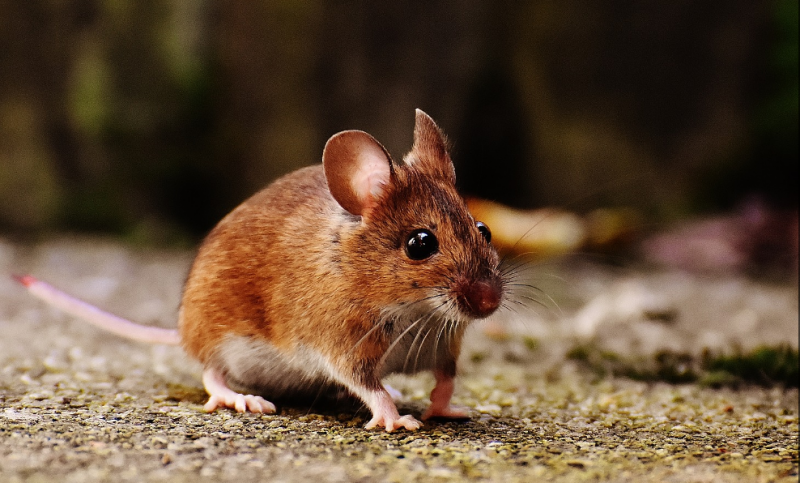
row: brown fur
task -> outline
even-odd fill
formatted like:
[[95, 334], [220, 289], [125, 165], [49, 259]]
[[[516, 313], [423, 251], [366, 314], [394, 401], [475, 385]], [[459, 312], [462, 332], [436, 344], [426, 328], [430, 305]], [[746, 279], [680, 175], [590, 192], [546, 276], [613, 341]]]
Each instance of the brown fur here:
[[[455, 176], [443, 135], [430, 118], [418, 116], [413, 150], [405, 157], [406, 163], [390, 165], [389, 178], [375, 197], [358, 198], [344, 186], [348, 177], [325, 172], [322, 165], [304, 168], [278, 180], [243, 203], [220, 222], [202, 244], [187, 281], [181, 309], [179, 328], [184, 349], [207, 366], [220, 363], [217, 352], [227, 338], [234, 336], [260, 340], [289, 357], [301, 347], [308, 348], [323, 356], [347, 381], [374, 390], [385, 371], [386, 354], [398, 336], [391, 333], [391, 313], [419, 319], [418, 310], [426, 310], [423, 301], [434, 289], [444, 294], [438, 302], [449, 304], [448, 318], [455, 329], [443, 329], [441, 315], [408, 334], [421, 343], [423, 336], [442, 341], [434, 347], [441, 352], [434, 367], [407, 368], [401, 370], [434, 369], [453, 377], [465, 321], [475, 317], [459, 300], [465, 287], [481, 279], [502, 294], [496, 251], [483, 239], [455, 186]], [[439, 253], [420, 262], [409, 259], [404, 250], [406, 237], [415, 229], [427, 228], [439, 239]], [[347, 212], [335, 199], [340, 198], [350, 207], [364, 202], [364, 217]], [[333, 150], [325, 156], [340, 156]], [[359, 147], [347, 146], [349, 153]]]

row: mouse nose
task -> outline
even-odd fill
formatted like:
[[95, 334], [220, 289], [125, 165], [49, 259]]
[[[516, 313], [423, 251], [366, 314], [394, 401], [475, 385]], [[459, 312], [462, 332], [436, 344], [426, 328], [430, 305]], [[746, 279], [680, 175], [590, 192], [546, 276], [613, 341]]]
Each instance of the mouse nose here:
[[459, 304], [464, 312], [476, 318], [484, 318], [489, 316], [499, 307], [502, 297], [502, 289], [499, 281], [491, 280], [478, 280], [461, 285], [457, 290]]

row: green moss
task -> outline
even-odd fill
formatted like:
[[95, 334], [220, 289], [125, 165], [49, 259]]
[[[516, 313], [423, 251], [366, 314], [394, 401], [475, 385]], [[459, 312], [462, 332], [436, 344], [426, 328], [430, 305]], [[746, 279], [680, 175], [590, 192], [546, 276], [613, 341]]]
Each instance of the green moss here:
[[470, 355], [470, 360], [474, 363], [479, 363], [483, 362], [486, 358], [487, 354], [483, 352], [475, 352]]
[[733, 354], [715, 353], [707, 350], [698, 356], [687, 353], [668, 351], [661, 351], [652, 356], [624, 357], [610, 351], [602, 350], [590, 343], [574, 346], [567, 354], [567, 358], [579, 362], [601, 377], [608, 375], [629, 378], [642, 381], [660, 381], [675, 384], [696, 382], [709, 387], [737, 386], [743, 384], [754, 384], [768, 387], [778, 385], [789, 387], [798, 387], [798, 368], [800, 364], [798, 350], [786, 345], [774, 347], [762, 346], [747, 352], [736, 350]]
[[523, 338], [523, 342], [528, 350], [532, 352], [536, 351], [538, 349], [539, 345], [539, 340], [533, 337], [528, 336]]
[[591, 347], [584, 345], [577, 345], [571, 349], [567, 352], [566, 357], [571, 360], [579, 361], [584, 362], [590, 362], [590, 355], [595, 351]]
[[732, 355], [715, 355], [707, 353], [703, 355], [703, 364], [705, 369], [713, 373], [727, 374], [731, 377], [745, 382], [768, 386], [779, 384], [789, 387], [798, 387], [798, 371], [800, 364], [798, 350], [786, 345], [774, 347], [763, 346], [746, 353], [738, 351]]
[[739, 378], [726, 371], [710, 371], [702, 376], [698, 382], [702, 385], [706, 387], [718, 388], [723, 387], [730, 387], [738, 385], [741, 381]]

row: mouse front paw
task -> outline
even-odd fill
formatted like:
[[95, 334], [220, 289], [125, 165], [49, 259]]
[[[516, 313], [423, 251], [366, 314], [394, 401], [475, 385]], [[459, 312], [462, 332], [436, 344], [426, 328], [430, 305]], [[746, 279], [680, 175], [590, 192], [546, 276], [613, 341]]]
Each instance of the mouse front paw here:
[[208, 401], [204, 406], [205, 412], [212, 412], [218, 408], [229, 408], [234, 409], [240, 413], [249, 412], [254, 413], [273, 414], [277, 411], [274, 404], [259, 396], [234, 393], [229, 395], [211, 395]]
[[371, 412], [373, 417], [365, 426], [366, 429], [372, 429], [378, 427], [384, 427], [387, 432], [391, 432], [396, 429], [401, 428], [411, 431], [415, 431], [421, 427], [422, 423], [410, 415], [400, 416], [398, 411], [389, 393], [384, 386], [380, 385], [380, 389], [367, 392], [362, 392], [362, 398]]
[[414, 431], [418, 429], [422, 426], [422, 423], [410, 415], [398, 416], [400, 415], [393, 416], [375, 415], [365, 426], [366, 429], [371, 429], [382, 426], [385, 427], [386, 432], [391, 432], [395, 429], [403, 428], [410, 431]]

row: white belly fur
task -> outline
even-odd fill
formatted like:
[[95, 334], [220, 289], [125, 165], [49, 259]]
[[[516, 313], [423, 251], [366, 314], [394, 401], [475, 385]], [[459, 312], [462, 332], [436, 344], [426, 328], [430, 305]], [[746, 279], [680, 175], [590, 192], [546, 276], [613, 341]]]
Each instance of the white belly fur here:
[[289, 356], [269, 343], [262, 340], [238, 336], [227, 337], [221, 345], [213, 362], [215, 366], [223, 372], [229, 385], [235, 390], [245, 392], [254, 392], [273, 399], [290, 398], [316, 397], [335, 387], [329, 375], [326, 362], [321, 355], [308, 348], [300, 347]]
[[[230, 336], [222, 343], [213, 361], [213, 365], [222, 372], [231, 388], [238, 391], [256, 393], [272, 399], [330, 396], [337, 397], [344, 388], [335, 381], [330, 364], [323, 355], [306, 346], [299, 346], [289, 354], [279, 350], [267, 341], [239, 336]], [[419, 324], [406, 332], [407, 324], [397, 323], [391, 335], [396, 343], [390, 345], [389, 352], [382, 362], [381, 377], [394, 373], [414, 373], [435, 368], [438, 358], [448, 358], [450, 338], [453, 334], [439, 322]]]

